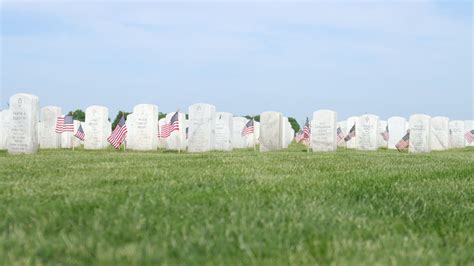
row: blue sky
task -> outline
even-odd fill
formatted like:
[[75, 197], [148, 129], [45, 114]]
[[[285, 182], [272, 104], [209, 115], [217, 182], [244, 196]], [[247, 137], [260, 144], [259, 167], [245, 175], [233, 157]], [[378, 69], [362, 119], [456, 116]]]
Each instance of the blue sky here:
[[1, 89], [0, 109], [5, 109], [8, 97], [17, 92], [28, 92], [38, 95], [42, 106], [59, 105], [65, 111], [97, 104], [109, 107], [112, 118], [118, 110], [130, 110], [138, 103], [154, 103], [163, 112], [170, 112], [178, 108], [185, 111], [192, 103], [203, 102], [214, 104], [219, 111], [228, 111], [237, 115], [256, 114], [269, 110], [276, 110], [301, 121], [318, 109], [331, 109], [337, 111], [340, 120], [356, 114], [373, 113], [385, 119], [393, 115], [408, 116], [413, 113], [448, 116], [452, 119], [472, 119], [474, 112], [473, 101], [473, 7], [471, 2], [394, 1], [354, 2], [249, 2], [162, 2], [122, 3], [82, 1], [73, 3], [35, 2], [2, 2], [1, 7]]

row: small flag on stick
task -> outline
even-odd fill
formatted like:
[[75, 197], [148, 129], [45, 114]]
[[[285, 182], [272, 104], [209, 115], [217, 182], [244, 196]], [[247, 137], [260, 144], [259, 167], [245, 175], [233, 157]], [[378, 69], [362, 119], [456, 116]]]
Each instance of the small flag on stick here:
[[112, 133], [107, 139], [107, 140], [115, 149], [119, 149], [126, 137], [128, 132], [127, 127], [125, 122], [125, 118], [123, 115], [116, 127]]
[[470, 145], [473, 141], [474, 143], [474, 129], [469, 131], [465, 134], [464, 138], [465, 137], [466, 140]]
[[409, 147], [409, 141], [410, 135], [409, 130], [406, 134], [395, 146], [396, 147], [398, 151], [402, 152], [403, 151], [407, 151]]
[[307, 116], [305, 124], [303, 128], [303, 132], [302, 143], [303, 141], [305, 145], [309, 145], [311, 133], [311, 128], [310, 123], [308, 118]]
[[67, 115], [63, 117], [57, 117], [56, 121], [56, 125], [55, 132], [59, 134], [63, 133], [64, 132], [74, 132], [74, 123], [73, 116], [69, 115]]
[[81, 124], [80, 126], [79, 124], [79, 127], [75, 135], [74, 136], [79, 139], [83, 141], [84, 141], [85, 137], [85, 135], [84, 131]]
[[352, 128], [350, 130], [348, 135], [344, 138], [345, 142], [347, 142], [352, 139], [352, 138], [356, 136], [356, 128], [355, 123]]
[[177, 111], [171, 118], [170, 122], [163, 125], [161, 127], [160, 137], [162, 138], [166, 138], [170, 136], [173, 131], [179, 131], [179, 114]]
[[254, 133], [254, 120], [252, 119], [248, 121], [242, 130], [242, 131], [241, 135], [244, 136]]

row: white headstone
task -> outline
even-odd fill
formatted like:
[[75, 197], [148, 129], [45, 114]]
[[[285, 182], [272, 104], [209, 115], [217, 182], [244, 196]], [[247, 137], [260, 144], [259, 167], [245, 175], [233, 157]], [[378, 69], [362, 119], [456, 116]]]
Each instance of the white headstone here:
[[282, 148], [284, 149], [288, 148], [288, 134], [290, 134], [290, 132], [288, 132], [288, 124], [287, 126], [288, 122], [289, 124], [288, 117], [282, 116], [281, 127], [281, 140]]
[[430, 134], [431, 148], [433, 150], [447, 150], [449, 147], [449, 118], [445, 117], [435, 117], [431, 118], [431, 125]]
[[203, 152], [213, 150], [215, 145], [215, 120], [216, 110], [215, 106], [207, 104], [198, 103], [190, 106], [189, 109], [189, 124], [188, 147], [188, 152]]
[[184, 119], [183, 122], [184, 139], [184, 145], [186, 148], [187, 150], [188, 146], [189, 129], [189, 121], [188, 119]]
[[254, 144], [258, 145], [259, 144], [260, 132], [260, 122], [254, 121], [254, 135], [255, 133], [254, 139], [256, 143]]
[[156, 150], [158, 146], [158, 108], [156, 105], [148, 104], [139, 104], [134, 107], [132, 114], [127, 116], [127, 148], [133, 150], [148, 151], [152, 150]]
[[215, 147], [216, 150], [227, 151], [231, 151], [233, 148], [232, 142], [233, 130], [233, 114], [225, 112], [216, 112], [216, 121], [215, 130], [216, 134]]
[[37, 132], [38, 128], [37, 124], [39, 120], [39, 97], [29, 94], [16, 94], [10, 97], [9, 105], [11, 112], [11, 120], [8, 144], [8, 152], [11, 154], [26, 154], [35, 153], [38, 148], [38, 134]]
[[0, 112], [0, 150], [6, 150], [7, 148], [8, 138], [11, 122], [11, 111], [9, 110], [4, 110]]
[[377, 138], [378, 132], [379, 117], [375, 115], [370, 114], [366, 114], [359, 117], [356, 124], [357, 148], [357, 149], [362, 150], [377, 150], [378, 148]]
[[286, 138], [286, 144], [287, 142], [286, 147], [288, 147], [290, 145], [294, 138], [294, 131], [292, 127], [290, 122], [288, 121], [286, 124], [286, 133], [288, 134], [285, 134]]
[[313, 152], [326, 151], [335, 151], [337, 148], [336, 132], [337, 130], [337, 113], [333, 111], [329, 110], [320, 110], [313, 113], [313, 118], [311, 124], [311, 147]]
[[5, 129], [3, 118], [3, 113], [0, 109], [0, 150], [2, 150], [6, 149], [5, 143], [4, 140], [6, 134]]
[[464, 133], [464, 121], [458, 120], [454, 120], [449, 122], [450, 142], [450, 148], [464, 148], [465, 144]]
[[85, 129], [85, 135], [84, 148], [89, 150], [98, 149], [102, 149], [107, 147], [107, 138], [109, 137], [111, 129], [110, 127], [110, 123], [108, 120], [108, 108], [101, 106], [91, 106], [86, 109], [86, 117], [84, 131]]
[[337, 124], [337, 126], [341, 129], [342, 133], [342, 137], [340, 138], [336, 137], [337, 141], [338, 139], [337, 146], [340, 147], [346, 147], [346, 143], [344, 139], [348, 132], [347, 125], [347, 121], [339, 121]]
[[377, 144], [379, 148], [387, 148], [387, 140], [384, 139], [384, 134], [387, 129], [387, 121], [379, 120], [378, 129], [377, 140]]
[[409, 152], [417, 153], [424, 152], [430, 152], [431, 150], [430, 130], [431, 126], [431, 120], [430, 116], [421, 114], [410, 115], [409, 122], [410, 137], [409, 142]]
[[248, 121], [248, 119], [243, 117], [233, 117], [233, 124], [232, 141], [232, 145], [234, 149], [238, 149], [247, 148], [246, 144], [245, 139], [242, 135], [242, 131]]
[[[465, 128], [464, 132], [465, 134], [474, 129], [474, 120], [465, 120], [464, 122]], [[469, 143], [466, 138], [465, 140], [465, 146], [467, 147], [474, 146], [474, 142]]]
[[394, 117], [390, 117], [387, 121], [389, 132], [388, 149], [396, 149], [395, 145], [404, 137], [407, 131], [407, 122], [405, 118], [396, 116]]
[[47, 106], [42, 108], [41, 107], [40, 116], [40, 120], [41, 122], [39, 128], [39, 145], [41, 149], [56, 149], [61, 148], [61, 135], [55, 132], [56, 127], [56, 123], [57, 117], [63, 116], [61, 112], [61, 108], [56, 106]]
[[[179, 112], [178, 115], [179, 126], [179, 130], [171, 132], [170, 136], [166, 138], [167, 144], [167, 149], [172, 150], [185, 150], [186, 148], [185, 135], [186, 134], [185, 129], [185, 124], [183, 124], [183, 121], [185, 121], [185, 114]], [[176, 113], [177, 112], [171, 112], [173, 113], [168, 113], [166, 116], [166, 122], [169, 124], [172, 118]]]
[[40, 148], [39, 142], [40, 143], [41, 127], [41, 121], [38, 121], [37, 126], [37, 134], [38, 148]]
[[[133, 143], [135, 138], [136, 140], [136, 134], [135, 136], [136, 128], [135, 115], [132, 113], [131, 113], [127, 115], [126, 123], [127, 129], [127, 134], [125, 140], [127, 149], [132, 149], [133, 151]], [[158, 130], [158, 125], [157, 128], [156, 130]]]
[[[355, 128], [356, 134], [356, 135], [346, 142], [346, 147], [349, 149], [356, 149], [357, 147], [357, 127]], [[357, 120], [358, 122], [358, 117], [352, 116], [354, 117], [349, 117], [347, 120], [347, 133], [348, 135], [350, 131], [355, 124], [356, 126]]]
[[281, 138], [282, 132], [282, 120], [283, 122], [282, 114], [278, 112], [273, 112], [265, 112], [261, 114], [260, 119], [260, 136], [259, 140], [260, 146], [260, 151], [262, 152], [279, 150], [282, 149], [282, 136]]

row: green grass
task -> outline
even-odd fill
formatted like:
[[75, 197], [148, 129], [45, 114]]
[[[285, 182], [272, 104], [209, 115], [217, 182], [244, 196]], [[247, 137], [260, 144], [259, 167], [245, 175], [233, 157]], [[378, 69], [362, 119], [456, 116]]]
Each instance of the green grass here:
[[402, 265], [453, 264], [474, 265], [474, 148], [416, 155], [384, 150], [373, 152], [342, 150], [333, 153], [305, 153], [303, 146], [293, 145], [286, 152], [258, 153], [248, 150], [194, 154], [163, 152], [132, 152], [68, 150], [42, 150], [36, 155], [12, 156], [0, 151], [0, 264], [123, 265], [163, 264], [168, 265], [247, 265], [251, 264], [282, 265], [334, 264], [341, 265], [391, 264]]

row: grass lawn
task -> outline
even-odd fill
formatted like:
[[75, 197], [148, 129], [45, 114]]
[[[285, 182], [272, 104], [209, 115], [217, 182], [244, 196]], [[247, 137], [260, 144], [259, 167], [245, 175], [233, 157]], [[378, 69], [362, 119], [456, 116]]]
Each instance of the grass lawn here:
[[474, 265], [474, 148], [416, 155], [385, 150], [370, 152], [340, 150], [334, 153], [306, 153], [303, 146], [293, 144], [289, 150], [269, 153], [257, 153], [250, 150], [196, 154], [161, 152], [41, 150], [37, 155], [10, 156], [0, 151], [0, 265], [30, 264], [93, 265], [97, 264], [124, 265], [164, 264], [169, 265], [247, 265], [251, 264], [282, 265], [334, 264], [341, 265], [393, 264], [400, 265], [453, 264]]

